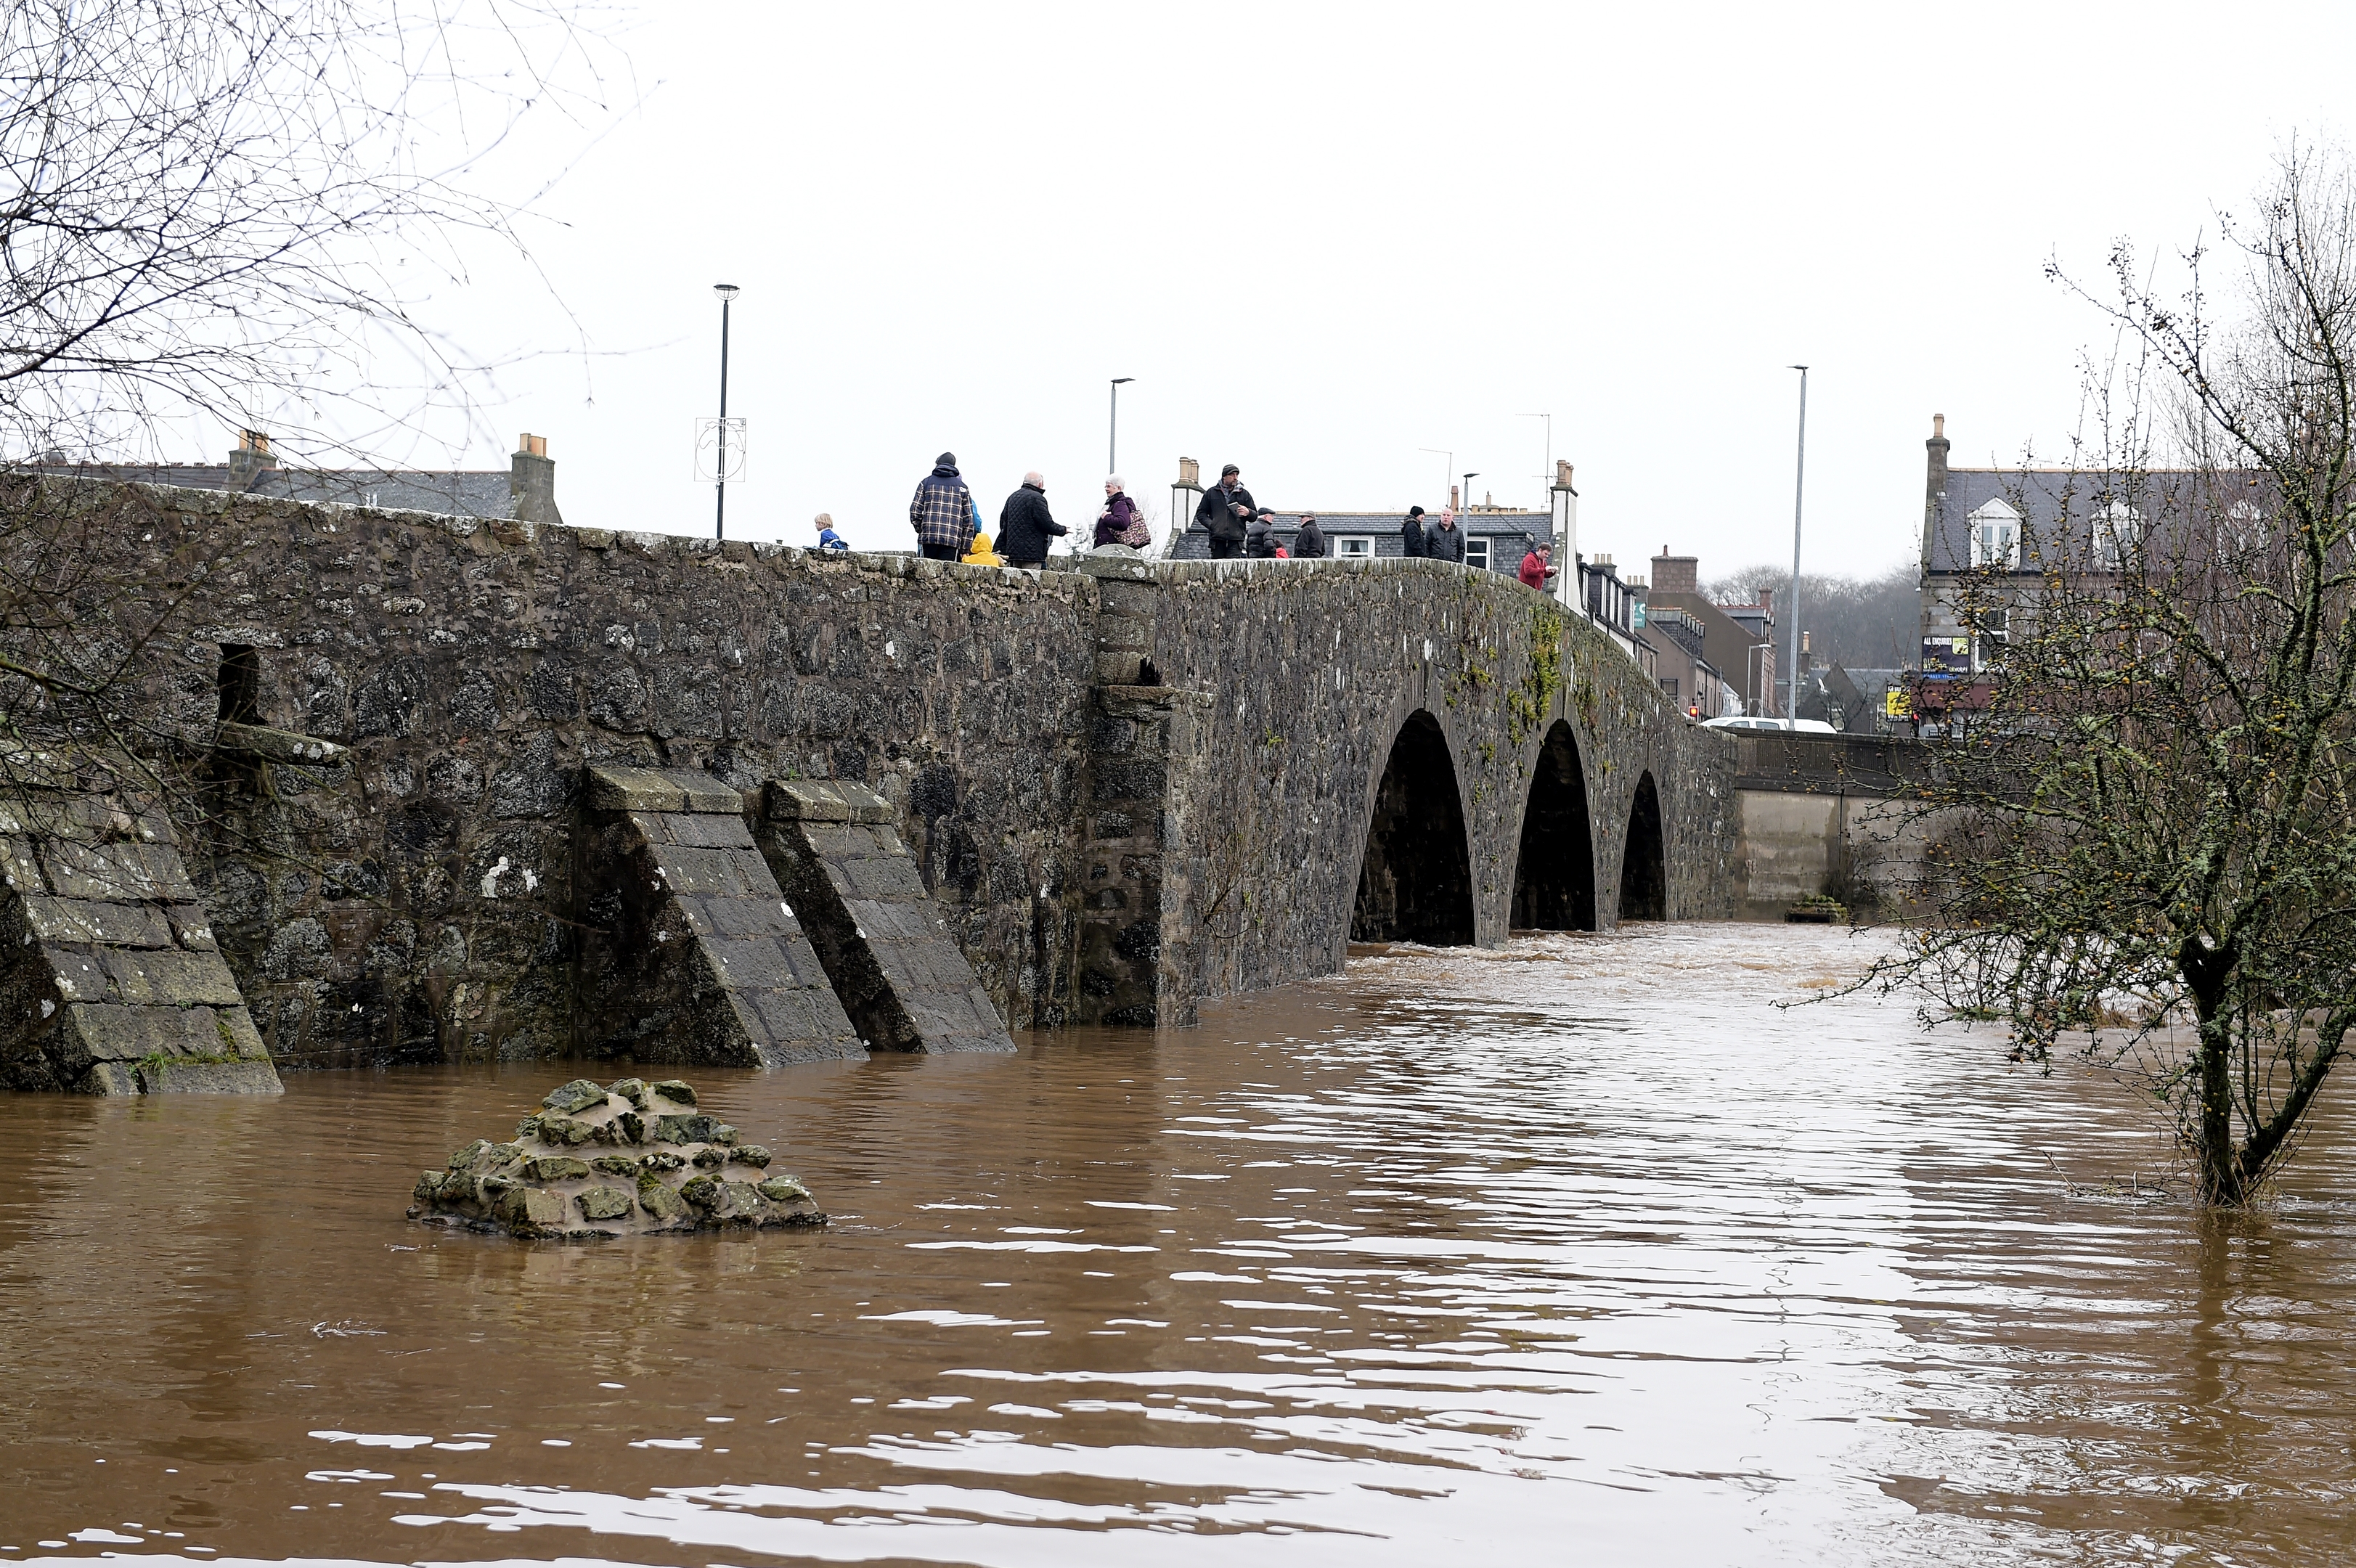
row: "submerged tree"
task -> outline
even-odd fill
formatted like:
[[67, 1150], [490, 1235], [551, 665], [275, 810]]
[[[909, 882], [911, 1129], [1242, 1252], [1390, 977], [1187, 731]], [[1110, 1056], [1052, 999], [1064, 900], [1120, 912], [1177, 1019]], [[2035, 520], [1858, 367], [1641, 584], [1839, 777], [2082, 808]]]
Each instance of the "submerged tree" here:
[[2203, 282], [2217, 257], [2192, 252], [2186, 292], [2164, 297], [2126, 247], [2113, 252], [2116, 298], [2103, 302], [2139, 347], [2140, 385], [2103, 462], [2072, 482], [2078, 493], [2024, 525], [2021, 559], [2040, 575], [2027, 603], [2000, 603], [1996, 585], [1965, 591], [1967, 616], [2010, 609], [1993, 709], [1982, 738], [1946, 749], [1914, 818], [1935, 841], [1914, 893], [1931, 911], [1874, 978], [1927, 987], [1933, 1015], [2006, 1021], [2021, 1059], [2045, 1062], [2064, 1038], [2136, 1078], [2172, 1112], [2204, 1203], [2247, 1204], [2288, 1155], [2356, 1020], [2356, 190], [2345, 161], [2295, 148], [2284, 156], [2254, 224], [2224, 226], [2238, 309], [2217, 320]]

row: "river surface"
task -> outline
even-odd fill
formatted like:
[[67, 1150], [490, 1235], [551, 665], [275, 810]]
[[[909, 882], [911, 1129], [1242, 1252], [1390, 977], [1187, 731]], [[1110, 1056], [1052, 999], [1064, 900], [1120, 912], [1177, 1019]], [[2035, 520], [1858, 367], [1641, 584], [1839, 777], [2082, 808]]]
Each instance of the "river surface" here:
[[1343, 976], [1223, 1005], [1190, 1031], [1038, 1035], [1014, 1058], [897, 1059], [692, 1077], [714, 1107], [808, 1181], [835, 1221], [825, 1232], [538, 1246], [432, 1232], [402, 1219], [414, 1175], [477, 1135], [500, 1136], [568, 1071], [545, 1067], [289, 1075], [284, 1100], [0, 1098], [0, 1562], [118, 1555], [223, 1562], [1133, 1564], [1586, 1563], [2329, 1563], [2356, 1557], [2356, 1222], [2346, 1119], [2328, 1107], [2273, 1212], [2228, 1223], [2150, 1197], [2170, 1157], [2149, 1114], [2098, 1072], [2009, 1071], [1988, 1034], [1920, 1030], [1905, 1004], [1858, 997], [1778, 1010], [1858, 967], [1869, 947], [1815, 928], [1687, 925], [1355, 957]]

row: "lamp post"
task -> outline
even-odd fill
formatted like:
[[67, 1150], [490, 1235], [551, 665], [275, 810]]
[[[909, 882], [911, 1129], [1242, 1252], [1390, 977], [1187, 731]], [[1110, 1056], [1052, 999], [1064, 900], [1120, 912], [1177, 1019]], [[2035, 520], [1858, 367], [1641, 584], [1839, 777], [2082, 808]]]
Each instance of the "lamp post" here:
[[1108, 476], [1119, 472], [1117, 457], [1118, 389], [1120, 385], [1131, 383], [1135, 378], [1111, 378], [1110, 389], [1111, 407], [1108, 432], [1108, 453], [1107, 470]]
[[1469, 513], [1472, 505], [1470, 498], [1470, 482], [1472, 477], [1478, 476], [1479, 470], [1462, 474], [1462, 491], [1461, 509]]
[[723, 304], [723, 334], [721, 360], [717, 475], [716, 484], [715, 539], [724, 539], [724, 506], [727, 468], [727, 375], [730, 310], [733, 300], [740, 292], [739, 286], [728, 283], [717, 283], [712, 290]]
[[1789, 366], [1801, 373], [1798, 414], [1798, 432], [1795, 464], [1794, 561], [1790, 593], [1791, 635], [1791, 670], [1786, 723], [1787, 733], [1796, 730], [1796, 707], [1802, 653], [1799, 581], [1801, 559], [1802, 507], [1804, 462], [1805, 404], [1808, 366]]

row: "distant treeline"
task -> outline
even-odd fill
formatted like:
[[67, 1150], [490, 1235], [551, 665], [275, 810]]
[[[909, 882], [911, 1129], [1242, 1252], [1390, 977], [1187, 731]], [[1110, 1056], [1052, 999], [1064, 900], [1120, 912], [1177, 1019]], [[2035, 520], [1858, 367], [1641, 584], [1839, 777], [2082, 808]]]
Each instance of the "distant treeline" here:
[[[1919, 654], [1919, 581], [1915, 566], [1896, 566], [1878, 576], [1865, 579], [1803, 573], [1800, 579], [1800, 621], [1816, 662], [1855, 669], [1903, 667], [1913, 664]], [[1720, 603], [1756, 603], [1762, 587], [1774, 591], [1778, 646], [1786, 645], [1791, 577], [1788, 569], [1762, 563], [1703, 584], [1704, 592]]]

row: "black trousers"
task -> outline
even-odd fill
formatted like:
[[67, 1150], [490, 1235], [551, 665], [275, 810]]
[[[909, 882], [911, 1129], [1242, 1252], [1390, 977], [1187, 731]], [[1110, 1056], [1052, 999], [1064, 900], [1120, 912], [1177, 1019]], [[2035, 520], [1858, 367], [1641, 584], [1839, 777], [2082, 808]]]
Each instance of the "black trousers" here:
[[960, 553], [955, 546], [928, 543], [922, 543], [920, 547], [924, 559], [936, 560], [953, 561], [960, 560]]
[[1245, 541], [1237, 539], [1227, 539], [1214, 536], [1209, 539], [1212, 559], [1237, 559], [1242, 553]]

